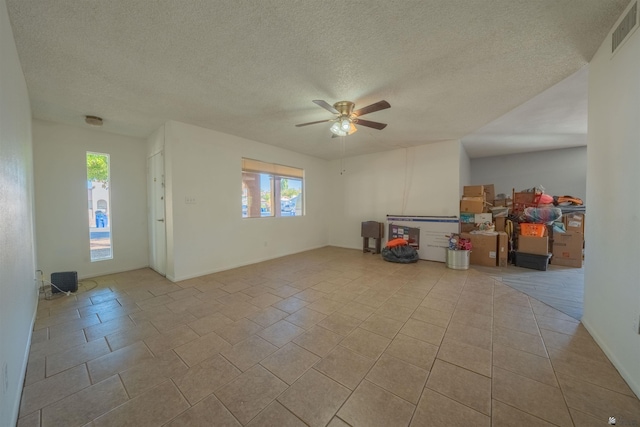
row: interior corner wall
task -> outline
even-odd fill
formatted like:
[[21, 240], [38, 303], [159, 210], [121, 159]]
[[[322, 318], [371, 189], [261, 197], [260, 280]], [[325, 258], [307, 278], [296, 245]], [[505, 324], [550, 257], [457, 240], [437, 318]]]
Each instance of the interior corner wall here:
[[[80, 278], [84, 278], [142, 268], [149, 265], [146, 185], [146, 145], [144, 140], [86, 128], [70, 126], [34, 119], [33, 129], [35, 180], [36, 228], [39, 268], [43, 270], [47, 279], [52, 272], [65, 271], [77, 271]], [[89, 243], [89, 220], [87, 206], [87, 182], [86, 155], [87, 151], [110, 154], [110, 193], [109, 222], [112, 237], [113, 259], [91, 262]]]
[[[468, 155], [462, 144], [461, 143], [460, 150], [460, 176], [459, 195], [462, 196], [464, 186], [470, 185], [471, 181], [471, 160]], [[486, 183], [489, 184], [489, 182]]]
[[38, 292], [35, 280], [36, 274], [33, 195], [33, 167], [30, 105], [28, 93], [18, 56], [4, 0], [0, 0], [0, 182], [0, 417], [0, 426], [12, 426], [16, 424], [31, 338], [31, 333], [36, 312]]
[[587, 146], [573, 148], [549, 150], [520, 154], [506, 155], [471, 159], [471, 185], [488, 184], [495, 184], [495, 194], [503, 193], [508, 196], [512, 194], [513, 188], [517, 191], [538, 186], [544, 187], [547, 195], [569, 195], [581, 198], [586, 205]]
[[640, 193], [637, 186], [640, 181], [640, 121], [637, 116], [640, 109], [640, 31], [635, 31], [611, 56], [611, 35], [605, 40], [590, 63], [589, 78], [588, 170], [587, 174], [588, 222], [600, 226], [587, 228], [585, 239], [588, 246], [585, 262], [585, 299], [583, 323], [636, 394], [640, 397], [640, 336], [638, 332], [640, 315], [640, 251], [633, 236], [637, 236], [640, 208]]
[[371, 220], [385, 223], [387, 215], [459, 216], [461, 142], [457, 141], [445, 141], [379, 153], [370, 154], [331, 161], [329, 169], [329, 178], [331, 191], [330, 200], [331, 204], [329, 233], [331, 245], [350, 248], [362, 248], [361, 222]]
[[[313, 249], [328, 245], [326, 215], [333, 210], [328, 198], [327, 175], [327, 161], [276, 147], [183, 123], [172, 121], [165, 124], [165, 185], [167, 245], [167, 278], [176, 281]], [[304, 190], [305, 216], [287, 217], [242, 218], [242, 161], [243, 157], [296, 167], [304, 169]], [[186, 203], [186, 197], [195, 199], [195, 203]]]
[[164, 133], [165, 129], [164, 125], [163, 125], [149, 136], [146, 143], [147, 145], [147, 152], [146, 156], [148, 158], [164, 150]]

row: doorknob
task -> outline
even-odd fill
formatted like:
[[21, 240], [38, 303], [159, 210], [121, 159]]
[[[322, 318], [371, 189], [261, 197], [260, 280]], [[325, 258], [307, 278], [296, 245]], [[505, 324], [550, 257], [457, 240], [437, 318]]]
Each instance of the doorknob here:
[[157, 219], [158, 222], [164, 222], [164, 219]]

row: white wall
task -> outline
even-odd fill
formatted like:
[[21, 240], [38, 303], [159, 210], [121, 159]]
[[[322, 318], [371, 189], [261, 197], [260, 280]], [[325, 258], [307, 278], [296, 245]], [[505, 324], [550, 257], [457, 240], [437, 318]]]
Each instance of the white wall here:
[[[39, 266], [45, 273], [47, 279], [52, 272], [63, 271], [77, 271], [80, 277], [89, 277], [140, 268], [148, 266], [148, 248], [146, 178], [146, 144], [144, 140], [112, 134], [88, 128], [76, 127], [38, 120], [33, 120], [33, 139], [34, 151], [37, 249]], [[110, 185], [111, 193], [109, 223], [112, 235], [113, 259], [91, 263], [89, 245], [89, 225], [87, 212], [86, 165], [86, 151], [110, 154]]]
[[551, 195], [569, 195], [580, 198], [586, 203], [587, 147], [571, 148], [483, 158], [471, 159], [471, 185], [478, 184], [494, 184], [496, 194], [503, 193], [510, 196], [514, 187], [517, 191], [541, 185], [545, 188], [545, 193]]
[[640, 109], [640, 31], [636, 31], [612, 57], [610, 53], [610, 37], [606, 39], [592, 60], [589, 73], [589, 113], [587, 195], [590, 201], [588, 208], [589, 222], [600, 226], [587, 228], [586, 240], [588, 244], [585, 263], [585, 302], [583, 322], [636, 394], [640, 397], [640, 336], [638, 332], [638, 320], [640, 316], [640, 253], [637, 242], [640, 207], [640, 121], [637, 116]]
[[[12, 426], [16, 423], [31, 336], [31, 332], [37, 306], [37, 286], [34, 280], [36, 267], [33, 225], [33, 167], [30, 105], [25, 81], [19, 61], [4, 0], [0, 0], [0, 190], [0, 426]], [[5, 391], [5, 380], [8, 386]]]
[[461, 142], [457, 141], [447, 141], [414, 147], [332, 161], [329, 168], [330, 201], [331, 205], [329, 233], [331, 245], [352, 248], [362, 248], [361, 222], [372, 220], [382, 222], [386, 222], [386, 215], [413, 215], [458, 216], [459, 212]]
[[[463, 187], [471, 184], [471, 160], [468, 155], [463, 145], [461, 143], [460, 152], [460, 182], [459, 195], [462, 196], [463, 192]], [[488, 181], [487, 184], [491, 184]]]
[[[326, 213], [332, 210], [327, 197], [327, 161], [203, 128], [173, 121], [165, 124], [165, 162], [167, 245], [167, 277], [173, 280], [180, 280], [328, 245]], [[302, 217], [264, 218], [242, 218], [241, 203], [241, 157], [303, 168], [305, 172], [304, 194], [306, 214]], [[185, 197], [195, 197], [196, 204], [185, 204]]]
[[164, 135], [165, 127], [164, 125], [150, 135], [147, 139], [147, 158], [148, 158], [164, 150]]

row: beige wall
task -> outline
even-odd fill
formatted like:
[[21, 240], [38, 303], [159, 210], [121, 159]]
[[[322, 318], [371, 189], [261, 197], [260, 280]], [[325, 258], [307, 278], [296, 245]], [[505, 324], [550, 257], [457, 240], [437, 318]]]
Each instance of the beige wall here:
[[[68, 126], [40, 120], [33, 120], [33, 142], [34, 148], [37, 251], [40, 269], [44, 270], [47, 280], [52, 272], [65, 271], [77, 271], [80, 278], [136, 269], [148, 266], [148, 242], [146, 184], [146, 141], [139, 139], [117, 135], [89, 128]], [[112, 237], [113, 259], [91, 262], [89, 247], [89, 230], [87, 202], [86, 151], [110, 154], [110, 194], [109, 223]]]
[[[180, 280], [299, 252], [327, 245], [327, 214], [332, 208], [328, 205], [327, 161], [192, 125], [172, 121], [165, 124], [165, 159], [167, 250], [167, 277], [173, 280]], [[241, 205], [241, 159], [244, 157], [301, 168], [305, 170], [305, 191], [306, 215], [301, 217], [261, 218], [242, 218]], [[195, 198], [196, 204], [185, 204], [185, 197]]]
[[640, 121], [637, 116], [640, 109], [640, 31], [636, 31], [617, 50], [612, 58], [610, 36], [606, 39], [592, 60], [589, 73], [589, 107], [587, 189], [589, 226], [586, 230], [585, 289], [584, 324], [637, 395], [640, 396], [640, 336], [638, 332], [640, 316], [640, 252], [637, 242], [640, 207], [640, 192], [637, 187], [640, 180]]
[[19, 61], [4, 0], [0, 0], [0, 195], [0, 426], [12, 426], [16, 423], [37, 301], [35, 246], [33, 227], [33, 172], [30, 105], [25, 81]]
[[329, 169], [330, 192], [329, 243], [336, 246], [355, 248], [362, 248], [362, 239], [360, 235], [361, 222], [372, 220], [382, 222], [386, 221], [386, 215], [401, 215], [457, 216], [459, 211], [460, 178], [465, 175], [460, 169], [461, 150], [463, 150], [460, 141], [446, 141], [409, 148], [354, 157], [330, 162]]

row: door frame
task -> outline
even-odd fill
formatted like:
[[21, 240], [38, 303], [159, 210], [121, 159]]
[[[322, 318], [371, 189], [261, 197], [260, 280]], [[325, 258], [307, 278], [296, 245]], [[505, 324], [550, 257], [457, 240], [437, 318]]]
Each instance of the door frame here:
[[151, 269], [166, 277], [167, 251], [166, 228], [166, 204], [164, 162], [164, 150], [160, 150], [147, 158], [148, 203], [149, 257], [149, 265]]

